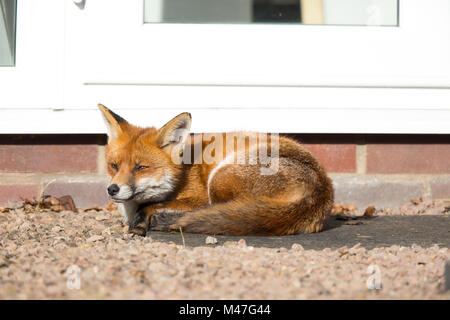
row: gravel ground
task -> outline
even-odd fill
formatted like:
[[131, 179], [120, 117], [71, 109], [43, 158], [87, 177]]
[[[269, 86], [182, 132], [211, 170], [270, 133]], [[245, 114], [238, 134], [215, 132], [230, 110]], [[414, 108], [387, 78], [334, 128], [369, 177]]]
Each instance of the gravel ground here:
[[[450, 258], [450, 249], [436, 245], [426, 248], [414, 245], [410, 247], [393, 246], [368, 250], [360, 245], [336, 249], [306, 250], [299, 244], [293, 244], [291, 248], [269, 248], [248, 246], [243, 240], [216, 245], [212, 244], [194, 248], [173, 243], [154, 241], [151, 237], [141, 238], [127, 234], [116, 211], [43, 211], [15, 209], [0, 212], [0, 299], [356, 299], [450, 299], [450, 291], [444, 291], [445, 275], [445, 264]], [[368, 285], [373, 285], [381, 282], [381, 289], [368, 290]]]

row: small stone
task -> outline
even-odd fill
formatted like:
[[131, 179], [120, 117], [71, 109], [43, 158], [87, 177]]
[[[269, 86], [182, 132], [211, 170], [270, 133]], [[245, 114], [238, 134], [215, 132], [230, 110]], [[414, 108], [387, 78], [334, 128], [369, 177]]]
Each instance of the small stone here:
[[293, 245], [292, 243], [291, 250], [296, 251], [302, 251], [304, 250], [303, 246], [297, 243], [294, 243]]
[[240, 239], [237, 244], [240, 246], [247, 246], [245, 239]]
[[348, 253], [352, 255], [356, 255], [361, 247], [361, 243], [357, 243], [357, 244], [353, 246], [353, 247], [348, 250]]
[[91, 242], [89, 243], [93, 242], [100, 241], [104, 239], [104, 237], [99, 235], [95, 235], [93, 236], [92, 236], [85, 241], [87, 242]]
[[339, 248], [336, 250], [340, 253], [348, 252], [349, 248], [346, 246], [344, 246]]
[[211, 236], [207, 236], [209, 237], [206, 237], [205, 242], [207, 244], [216, 244], [218, 242], [217, 238]]
[[107, 220], [110, 218], [106, 215], [99, 215], [94, 218], [98, 221], [102, 221]]
[[0, 268], [7, 267], [9, 265], [7, 261], [7, 260], [0, 256]]
[[54, 226], [51, 230], [52, 232], [57, 233], [63, 231], [63, 230], [64, 229], [59, 226]]
[[224, 247], [235, 246], [237, 245], [237, 242], [235, 241], [225, 241], [223, 244]]

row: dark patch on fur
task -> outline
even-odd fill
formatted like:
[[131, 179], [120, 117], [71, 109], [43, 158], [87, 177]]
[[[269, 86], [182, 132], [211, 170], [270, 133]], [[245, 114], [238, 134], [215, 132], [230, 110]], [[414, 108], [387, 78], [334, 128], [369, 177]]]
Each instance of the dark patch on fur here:
[[141, 213], [143, 212], [138, 212], [133, 220], [130, 224], [129, 233], [135, 234], [141, 236], [145, 236], [148, 228], [146, 219], [145, 218], [145, 214]]
[[138, 211], [134, 218], [130, 223], [129, 227], [132, 229], [138, 226], [144, 222], [145, 222], [145, 212], [140, 212]]
[[170, 226], [175, 224], [177, 220], [181, 217], [185, 215], [185, 212], [175, 212], [163, 211], [165, 212], [161, 212], [153, 214], [150, 219], [149, 230], [156, 231], [168, 231]]

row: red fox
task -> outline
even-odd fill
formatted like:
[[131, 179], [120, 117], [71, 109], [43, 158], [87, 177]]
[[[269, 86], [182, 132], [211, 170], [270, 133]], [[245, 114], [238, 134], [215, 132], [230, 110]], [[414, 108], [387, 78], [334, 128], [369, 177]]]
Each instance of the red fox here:
[[298, 143], [288, 137], [242, 132], [190, 135], [191, 117], [190, 113], [181, 113], [159, 129], [134, 126], [104, 106], [99, 104], [108, 132], [108, 144], [106, 150], [107, 170], [112, 179], [106, 191], [111, 200], [118, 203], [124, 222], [129, 224], [129, 232], [143, 236], [150, 230], [180, 230], [184, 232], [223, 235], [285, 235], [318, 232], [322, 230], [333, 204], [333, 189], [331, 181], [315, 157]]

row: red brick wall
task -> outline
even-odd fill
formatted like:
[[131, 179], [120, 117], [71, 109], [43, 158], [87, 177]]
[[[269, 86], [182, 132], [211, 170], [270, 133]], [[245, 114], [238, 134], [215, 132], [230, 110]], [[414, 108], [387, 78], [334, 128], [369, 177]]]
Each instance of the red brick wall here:
[[[315, 154], [334, 180], [337, 201], [358, 203], [362, 205], [369, 201], [386, 205], [398, 203], [414, 197], [421, 196], [425, 198], [450, 199], [450, 135], [376, 135], [298, 134], [291, 136], [303, 143], [305, 147]], [[0, 135], [0, 205], [6, 205], [26, 197], [38, 197], [45, 185], [52, 181], [45, 193], [60, 196], [66, 194], [72, 195], [78, 208], [96, 205], [104, 205], [107, 201], [105, 187], [108, 181], [104, 166], [104, 148], [107, 136], [101, 135]]]
[[106, 136], [102, 135], [0, 135], [0, 205], [8, 205], [8, 202], [15, 202], [27, 197], [36, 199], [41, 193], [44, 186], [51, 182], [46, 189], [45, 193], [57, 196], [68, 194], [73, 196], [77, 206], [84, 207], [98, 204], [102, 205], [106, 203], [105, 185], [107, 181], [104, 171], [103, 159]]

